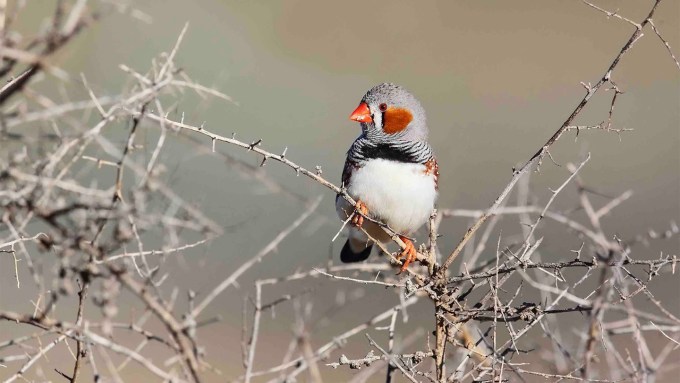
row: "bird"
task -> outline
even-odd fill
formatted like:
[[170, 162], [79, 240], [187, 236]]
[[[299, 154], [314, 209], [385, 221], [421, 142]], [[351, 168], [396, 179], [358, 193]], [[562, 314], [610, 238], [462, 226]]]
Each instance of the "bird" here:
[[399, 273], [403, 272], [416, 258], [417, 253], [411, 237], [429, 218], [435, 206], [438, 194], [439, 168], [433, 151], [428, 142], [428, 131], [425, 112], [419, 101], [407, 89], [392, 83], [382, 83], [373, 87], [365, 93], [358, 106], [350, 115], [350, 119], [360, 123], [361, 133], [348, 150], [342, 174], [342, 187], [357, 203], [354, 207], [339, 193], [336, 198], [336, 210], [341, 220], [349, 222], [349, 236], [340, 253], [341, 262], [347, 263], [364, 261], [369, 257], [374, 241], [387, 244], [392, 239], [376, 222], [384, 223], [400, 237], [405, 246], [398, 258], [403, 260]]

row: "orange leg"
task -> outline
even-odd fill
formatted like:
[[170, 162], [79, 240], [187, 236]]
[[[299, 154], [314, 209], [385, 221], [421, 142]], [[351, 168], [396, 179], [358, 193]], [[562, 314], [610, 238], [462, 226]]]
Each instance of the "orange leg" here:
[[401, 240], [405, 243], [406, 247], [399, 255], [398, 259], [405, 258], [398, 274], [406, 270], [411, 262], [415, 261], [417, 256], [417, 252], [411, 240], [403, 236], [399, 236]]
[[364, 217], [360, 214], [367, 215], [368, 215], [368, 209], [364, 203], [360, 200], [357, 200], [355, 207], [355, 212], [351, 220], [352, 225], [356, 226], [357, 227], [361, 227], [364, 221]]

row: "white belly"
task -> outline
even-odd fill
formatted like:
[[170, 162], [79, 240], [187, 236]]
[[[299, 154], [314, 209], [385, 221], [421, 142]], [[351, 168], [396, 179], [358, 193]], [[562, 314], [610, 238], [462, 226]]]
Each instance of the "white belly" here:
[[349, 183], [348, 192], [354, 199], [358, 199], [364, 202], [368, 208], [370, 215], [385, 222], [396, 232], [408, 235], [414, 232], [427, 221], [433, 209], [437, 196], [433, 174], [424, 174], [425, 167], [421, 164], [411, 164], [379, 159], [373, 159], [354, 171]]

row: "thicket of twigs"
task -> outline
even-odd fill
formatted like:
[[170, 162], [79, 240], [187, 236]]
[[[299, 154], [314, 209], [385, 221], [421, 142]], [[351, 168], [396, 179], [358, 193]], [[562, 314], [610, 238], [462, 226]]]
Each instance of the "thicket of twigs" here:
[[[601, 221], [629, 198], [630, 191], [598, 203], [578, 172], [589, 163], [590, 154], [568, 166], [570, 175], [554, 188], [549, 200], [537, 202], [530, 198], [527, 176], [538, 169], [550, 171], [550, 148], [568, 132], [588, 135], [592, 129], [610, 132], [614, 137], [625, 132], [612, 124], [617, 99], [625, 96], [616, 84], [616, 68], [640, 38], [659, 40], [660, 57], [668, 56], [680, 66], [653, 20], [660, 1], [651, 3], [647, 18], [633, 21], [589, 3], [585, 3], [613, 21], [630, 24], [631, 35], [594, 83], [584, 83], [585, 95], [572, 114], [514, 174], [507, 186], [487, 210], [440, 209], [431, 216], [428, 241], [419, 250], [419, 264], [398, 277], [392, 272], [399, 262], [391, 256], [356, 265], [321, 265], [314, 269], [257, 281], [244, 308], [244, 338], [232, 341], [243, 353], [243, 373], [227, 377], [212, 366], [221, 356], [206, 353], [196, 329], [215, 320], [202, 315], [220, 294], [234, 285], [316, 210], [320, 200], [309, 201], [296, 219], [211, 290], [197, 295], [167, 279], [160, 260], [203, 245], [223, 231], [203, 206], [192, 205], [169, 185], [159, 158], [167, 142], [184, 135], [206, 150], [248, 151], [262, 163], [277, 162], [308, 178], [299, 183], [318, 183], [352, 202], [342, 187], [313, 166], [306, 168], [284, 153], [270, 153], [258, 139], [242, 141], [233, 136], [222, 136], [187, 121], [168, 117], [181, 108], [172, 101], [175, 93], [188, 92], [230, 100], [220, 91], [199, 85], [173, 61], [187, 30], [186, 25], [169, 51], [159, 55], [144, 72], [121, 65], [130, 80], [116, 96], [101, 96], [91, 90], [85, 77], [63, 72], [52, 58], [101, 17], [85, 0], [58, 1], [46, 27], [32, 35], [21, 35], [12, 29], [23, 7], [0, 1], [1, 64], [0, 119], [0, 278], [14, 278], [17, 290], [30, 285], [39, 293], [30, 305], [8, 299], [13, 293], [4, 290], [0, 318], [0, 375], [7, 381], [120, 381], [127, 370], [145, 370], [154, 379], [165, 381], [321, 381], [336, 369], [360, 369], [352, 381], [397, 380], [433, 382], [530, 380], [639, 381], [670, 379], [679, 362], [680, 320], [648, 287], [655, 279], [676, 279], [678, 226], [672, 222], [659, 222], [662, 231], [642, 233], [634, 238], [618, 238]], [[309, 314], [301, 295], [287, 294], [265, 302], [262, 290], [314, 278], [329, 278], [394, 290], [398, 304], [385, 311], [370, 313], [369, 320], [347, 326], [343, 332], [321, 336], [308, 329]], [[265, 351], [259, 339], [263, 315], [282, 305], [293, 306], [295, 324], [288, 350], [281, 350], [281, 363], [262, 368], [257, 357]], [[576, 246], [558, 262], [545, 262], [540, 258], [545, 221], [558, 225]], [[438, 227], [449, 217], [469, 217], [473, 223], [453, 250], [437, 247]], [[415, 303], [432, 306], [432, 327], [423, 332], [400, 332], [396, 327]], [[54, 100], [32, 87], [36, 78], [86, 90], [89, 98], [76, 101]], [[572, 123], [592, 97], [609, 97], [610, 107], [599, 124], [578, 127]], [[490, 234], [498, 221], [516, 219], [522, 239], [505, 246]], [[575, 219], [573, 212], [553, 209], [553, 203], [567, 187], [578, 189], [578, 209], [587, 219]], [[120, 318], [119, 296], [124, 290], [147, 308], [131, 322]], [[365, 354], [345, 355], [341, 348], [350, 337], [366, 337]], [[146, 129], [158, 132], [157, 141], [140, 156], [137, 151], [139, 131]], [[666, 240], [670, 252], [651, 257], [640, 243]], [[69, 354], [72, 362], [55, 368], [47, 360], [55, 353]], [[231, 168], [255, 174], [258, 168], [230, 157]], [[189, 309], [175, 306], [178, 294], [189, 294]], [[661, 336], [662, 347], [649, 347], [649, 336]], [[450, 268], [465, 253], [460, 273]], [[150, 321], [162, 323], [162, 331], [148, 329]], [[531, 333], [544, 339], [540, 346], [528, 339]], [[368, 330], [380, 330], [387, 335], [377, 340]], [[256, 173], [260, 182], [275, 183], [264, 174]], [[146, 242], [162, 242], [161, 248], [150, 248]], [[19, 278], [27, 269], [32, 278]], [[112, 177], [100, 176], [107, 167]], [[518, 204], [507, 202], [512, 193]]]

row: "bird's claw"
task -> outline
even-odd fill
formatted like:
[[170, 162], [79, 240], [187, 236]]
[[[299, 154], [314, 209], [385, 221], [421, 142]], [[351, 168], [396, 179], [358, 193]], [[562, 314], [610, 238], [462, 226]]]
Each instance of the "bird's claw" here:
[[408, 268], [409, 264], [417, 259], [417, 252], [414, 245], [411, 240], [405, 237], [401, 236], [400, 235], [400, 239], [405, 243], [405, 247], [399, 255], [398, 259], [404, 258], [403, 263], [400, 270], [397, 274], [404, 272]]
[[364, 220], [364, 216], [368, 214], [368, 209], [365, 204], [361, 201], [360, 200], [356, 202], [355, 207], [355, 211], [352, 217], [351, 222], [355, 227], [359, 227], [360, 228], [363, 224]]

